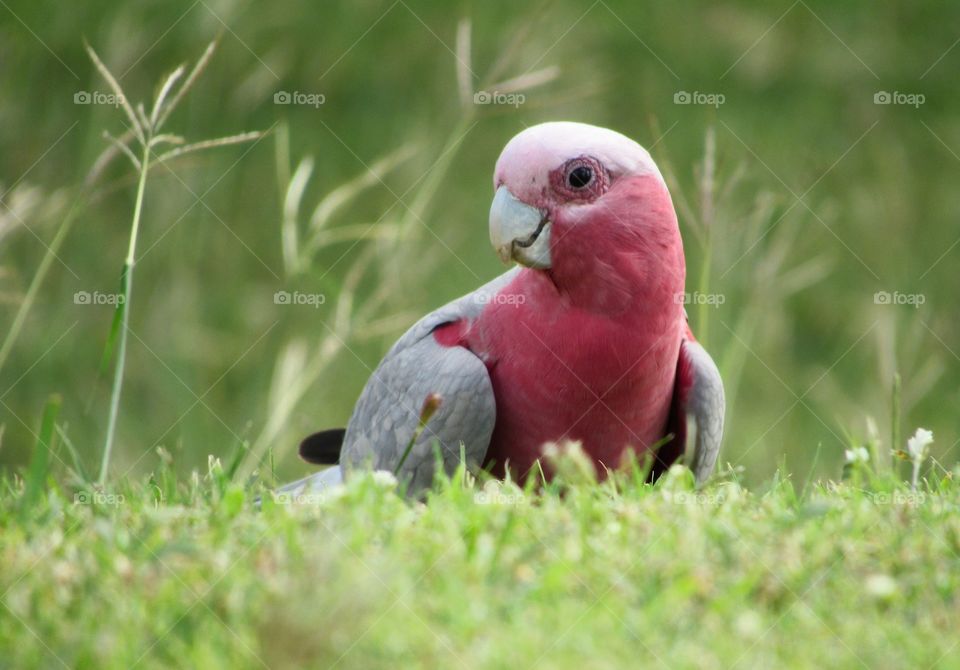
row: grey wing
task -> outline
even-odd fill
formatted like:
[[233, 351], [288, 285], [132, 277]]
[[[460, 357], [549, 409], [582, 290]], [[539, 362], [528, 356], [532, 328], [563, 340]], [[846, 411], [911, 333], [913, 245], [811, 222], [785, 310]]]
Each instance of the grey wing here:
[[[439, 447], [444, 468], [448, 474], [460, 464], [461, 444], [468, 465], [477, 465], [482, 462], [488, 448], [496, 417], [495, 399], [486, 366], [474, 353], [462, 347], [441, 345], [433, 338], [433, 331], [443, 324], [462, 319], [474, 320], [492, 296], [515, 276], [515, 270], [505, 274], [474, 292], [450, 303], [421, 319], [397, 341], [371, 375], [356, 405], [346, 430], [340, 461], [346, 475], [353, 469], [364, 467], [394, 472], [403, 460], [398, 479], [406, 482], [411, 493], [429, 487], [433, 480], [436, 460], [434, 445]], [[432, 393], [442, 397], [440, 407], [428, 422], [404, 461], [402, 457], [417, 429], [424, 401]]]
[[687, 420], [686, 461], [693, 472], [698, 484], [702, 484], [713, 471], [719, 452], [723, 434], [725, 403], [723, 384], [719, 371], [711, 357], [700, 344], [692, 340], [685, 340], [682, 345], [681, 354], [688, 366], [690, 386], [686, 389], [683, 409]]

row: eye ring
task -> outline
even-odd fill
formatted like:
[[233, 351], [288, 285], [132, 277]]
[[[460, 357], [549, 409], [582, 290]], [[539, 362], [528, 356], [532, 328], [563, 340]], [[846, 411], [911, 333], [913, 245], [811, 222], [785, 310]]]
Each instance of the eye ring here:
[[570, 159], [549, 173], [549, 180], [556, 194], [564, 201], [579, 202], [589, 202], [603, 195], [607, 190], [610, 184], [611, 176], [601, 161], [586, 154]]
[[576, 190], [581, 190], [590, 186], [593, 182], [595, 178], [594, 170], [590, 166], [581, 164], [570, 170], [567, 176], [567, 183], [570, 188]]

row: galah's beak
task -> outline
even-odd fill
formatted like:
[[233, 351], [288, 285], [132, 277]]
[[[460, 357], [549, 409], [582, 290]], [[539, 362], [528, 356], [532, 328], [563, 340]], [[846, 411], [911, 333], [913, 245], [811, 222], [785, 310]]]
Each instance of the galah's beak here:
[[506, 186], [501, 185], [497, 190], [491, 206], [489, 221], [490, 239], [502, 261], [506, 263], [512, 259], [524, 266], [537, 269], [551, 268], [550, 246], [551, 224], [546, 213], [517, 199]]

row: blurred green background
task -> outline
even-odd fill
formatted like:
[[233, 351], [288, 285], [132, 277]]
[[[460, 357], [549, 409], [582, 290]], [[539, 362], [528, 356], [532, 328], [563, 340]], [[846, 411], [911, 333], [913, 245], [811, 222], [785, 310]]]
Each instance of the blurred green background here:
[[[939, 2], [625, 2], [452, 2], [253, 3], [225, 0], [65, 3], [5, 0], [0, 5], [0, 322], [9, 325], [72, 199], [105, 144], [102, 133], [123, 134], [125, 117], [111, 105], [74, 103], [77, 92], [110, 92], [84, 51], [84, 39], [97, 51], [133, 101], [151, 101], [163, 76], [219, 39], [211, 66], [171, 119], [168, 129], [193, 141], [251, 130], [271, 130], [260, 142], [205, 152], [153, 170], [147, 188], [131, 314], [131, 332], [113, 475], [151, 470], [162, 446], [184, 470], [246, 443], [259, 455], [272, 447], [282, 477], [304, 472], [293, 447], [308, 430], [344, 424], [367, 375], [391, 342], [416, 316], [502, 272], [485, 233], [493, 164], [504, 142], [528, 125], [567, 118], [612, 127], [647, 145], [670, 178], [686, 243], [689, 290], [722, 297], [722, 305], [690, 305], [692, 324], [722, 367], [731, 401], [723, 460], [744, 467], [748, 481], [763, 480], [782, 462], [799, 477], [836, 473], [846, 445], [865, 438], [869, 415], [889, 447], [892, 376], [902, 373], [903, 438], [919, 424], [935, 430], [935, 457], [955, 462], [960, 372], [956, 265], [959, 258], [956, 179], [960, 166], [960, 108], [954, 78], [960, 58], [960, 6]], [[47, 396], [62, 394], [61, 427], [94, 472], [102, 448], [111, 386], [100, 365], [112, 318], [111, 306], [75, 304], [76, 292], [115, 294], [128, 241], [136, 178], [126, 163], [111, 163], [55, 260], [0, 376], [1, 465], [14, 468], [26, 463]], [[283, 259], [284, 200], [289, 229], [296, 198], [289, 194], [290, 177], [304, 158], [313, 157], [297, 216], [302, 243], [311, 211], [323, 197], [405, 146], [413, 153], [337, 208], [324, 227], [327, 238], [300, 269]], [[458, 89], [458, 67], [473, 93], [526, 74], [523, 105], [476, 105]], [[321, 306], [275, 304], [277, 290], [324, 295]], [[274, 103], [277, 92], [324, 96], [322, 105]], [[916, 304], [877, 304], [877, 291]], [[893, 104], [875, 104], [881, 91], [890, 92]], [[901, 104], [919, 93], [923, 104]]]

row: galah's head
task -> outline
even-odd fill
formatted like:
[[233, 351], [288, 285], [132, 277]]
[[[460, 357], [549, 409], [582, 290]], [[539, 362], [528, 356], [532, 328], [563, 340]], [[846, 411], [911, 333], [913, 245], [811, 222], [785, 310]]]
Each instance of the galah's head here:
[[636, 142], [612, 130], [575, 122], [550, 122], [531, 127], [516, 135], [505, 147], [496, 164], [494, 179], [495, 196], [490, 210], [490, 238], [502, 260], [512, 260], [531, 268], [556, 271], [563, 265], [563, 273], [588, 272], [599, 263], [613, 268], [657, 252], [673, 264], [683, 264], [676, 217], [664, 180], [648, 152]]

